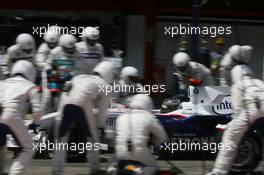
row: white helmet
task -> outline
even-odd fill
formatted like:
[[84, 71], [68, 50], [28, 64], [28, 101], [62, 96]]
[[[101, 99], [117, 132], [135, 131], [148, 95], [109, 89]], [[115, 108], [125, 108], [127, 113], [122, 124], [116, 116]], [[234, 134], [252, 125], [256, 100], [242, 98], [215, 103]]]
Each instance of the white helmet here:
[[93, 70], [94, 73], [98, 73], [107, 83], [111, 83], [112, 79], [113, 81], [114, 71], [114, 67], [112, 63], [107, 61], [103, 61], [99, 63], [98, 63], [94, 69]]
[[237, 61], [242, 61], [242, 59], [241, 55], [242, 57], [241, 52], [242, 50], [240, 45], [235, 45], [231, 46], [228, 50], [228, 53], [231, 55], [232, 59], [236, 60]]
[[243, 64], [244, 65], [238, 65], [234, 67], [231, 71], [231, 78], [233, 83], [240, 81], [245, 76], [253, 76], [253, 73], [251, 69], [247, 65]]
[[245, 45], [241, 46], [241, 53], [242, 51], [241, 55], [243, 59], [244, 62], [247, 63], [248, 63], [251, 57], [252, 52], [253, 48], [253, 47], [248, 45]]
[[74, 36], [70, 34], [64, 34], [60, 36], [59, 39], [59, 44], [61, 47], [68, 48], [74, 48], [77, 40], [76, 40], [75, 36]]
[[120, 77], [122, 79], [125, 81], [129, 81], [129, 77], [136, 77], [140, 76], [138, 74], [138, 69], [134, 68], [136, 67], [131, 66], [127, 66], [125, 67], [121, 70]]
[[183, 67], [187, 65], [190, 61], [191, 59], [189, 55], [187, 53], [183, 52], [180, 52], [176, 53], [173, 57], [173, 62], [176, 67]]
[[32, 36], [32, 35], [25, 33], [21, 33], [23, 34], [19, 34], [16, 39], [16, 44], [18, 44], [22, 49], [27, 50], [34, 49], [35, 47], [35, 41], [33, 37]]
[[132, 97], [131, 98], [131, 102], [130, 100], [129, 107], [132, 109], [139, 110], [143, 110], [151, 112], [153, 108], [153, 102], [152, 100], [148, 95], [144, 94], [137, 94]]
[[31, 62], [25, 60], [21, 60], [19, 61], [18, 61], [12, 66], [11, 73], [13, 76], [17, 74], [21, 74], [25, 76], [26, 78], [32, 82], [35, 82], [36, 74], [36, 70]]
[[98, 29], [94, 27], [86, 27], [83, 32], [83, 40], [85, 40], [87, 38], [91, 40], [98, 40], [100, 37], [100, 33]]
[[58, 42], [59, 34], [55, 32], [49, 31], [45, 33], [44, 38], [43, 38], [45, 42], [50, 43], [57, 43]]

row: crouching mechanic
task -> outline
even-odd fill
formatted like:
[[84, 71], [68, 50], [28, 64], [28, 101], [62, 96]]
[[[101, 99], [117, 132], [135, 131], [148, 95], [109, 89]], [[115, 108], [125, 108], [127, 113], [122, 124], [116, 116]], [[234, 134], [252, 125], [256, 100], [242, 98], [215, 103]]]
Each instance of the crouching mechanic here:
[[39, 47], [37, 51], [36, 58], [36, 63], [40, 71], [46, 64], [46, 62], [50, 54], [51, 50], [55, 48], [57, 46], [58, 42], [59, 34], [55, 31], [49, 31], [45, 33], [44, 38], [43, 36], [44, 41]]
[[81, 68], [81, 73], [90, 74], [92, 74], [93, 68], [100, 62], [101, 62], [104, 56], [104, 50], [103, 46], [97, 41], [100, 39], [100, 34], [99, 30], [93, 27], [86, 27], [83, 32], [82, 39], [82, 41], [76, 44], [77, 48], [80, 53]]
[[205, 67], [205, 66], [201, 64], [196, 62], [190, 61], [191, 59], [189, 55], [183, 52], [178, 52], [180, 53], [175, 54], [173, 58], [173, 62], [175, 66], [176, 72], [174, 73], [175, 77], [175, 88], [174, 92], [178, 93], [172, 95], [185, 94], [187, 91], [190, 84], [191, 86], [191, 80], [193, 79], [202, 81], [200, 85], [207, 86], [211, 86], [215, 85], [215, 81], [214, 81], [210, 71], [211, 70]]
[[116, 125], [116, 140], [115, 151], [117, 160], [131, 160], [140, 162], [146, 166], [144, 170], [144, 174], [148, 175], [152, 175], [158, 170], [158, 166], [154, 156], [152, 154], [150, 147], [150, 145], [157, 145], [162, 143], [166, 141], [167, 137], [166, 133], [156, 117], [151, 113], [153, 106], [152, 100], [148, 95], [142, 94], [138, 94], [133, 96], [129, 105], [130, 110], [117, 118]]
[[230, 145], [231, 149], [223, 149], [219, 152], [216, 160], [214, 166], [213, 171], [209, 174], [222, 175], [227, 175], [232, 165], [232, 163], [237, 153], [238, 146], [241, 141], [243, 137], [246, 133], [250, 126], [252, 124], [258, 119], [264, 116], [264, 83], [260, 80], [253, 78], [252, 72], [248, 66], [244, 65], [236, 65], [231, 71], [231, 77], [233, 85], [231, 89], [232, 100], [233, 110], [234, 108], [233, 120], [229, 123], [228, 127], [225, 131], [222, 140], [223, 145]]
[[[104, 136], [104, 130], [106, 123], [106, 113], [108, 108], [110, 104], [110, 99], [101, 88], [106, 86], [111, 83], [113, 76], [113, 65], [109, 62], [103, 61], [96, 66], [93, 71], [95, 73], [92, 75], [85, 74], [74, 77], [71, 81], [71, 89], [67, 92], [63, 93], [61, 99], [59, 109], [59, 114], [58, 141], [61, 143], [67, 143], [68, 137], [68, 133], [72, 124], [77, 123], [80, 125], [82, 130], [86, 136], [88, 141], [93, 144], [92, 150], [88, 152], [88, 159], [90, 163], [90, 168], [91, 174], [99, 174], [100, 172], [99, 151], [98, 147], [99, 141], [98, 130], [102, 131], [101, 132], [101, 136]], [[65, 150], [55, 150], [55, 154], [53, 170], [53, 174], [62, 174], [65, 160]], [[95, 107], [99, 111], [95, 114], [93, 110]]]
[[[59, 90], [59, 92], [62, 88], [64, 83], [69, 80], [73, 77], [79, 74], [79, 53], [76, 48], [75, 46], [76, 42], [77, 39], [72, 35], [68, 34], [64, 34], [59, 37], [58, 44], [58, 46], [52, 50], [51, 49], [50, 55], [47, 61], [48, 66], [46, 66], [48, 83], [49, 88]], [[47, 88], [45, 88], [43, 94], [43, 102], [45, 114], [46, 113], [54, 112], [57, 108], [58, 98], [53, 98], [51, 93], [50, 92]], [[60, 93], [55, 93], [56, 97], [60, 95]]]
[[143, 87], [139, 82], [139, 76], [138, 69], [132, 66], [127, 66], [123, 68], [122, 69], [120, 75], [120, 80], [118, 84], [120, 86], [120, 90], [118, 94], [118, 103], [125, 104], [129, 103], [128, 102], [128, 98], [136, 94], [141, 93], [145, 93], [145, 91]]
[[4, 58], [4, 60], [1, 66], [2, 71], [5, 77], [9, 77], [10, 75], [10, 70], [12, 66], [16, 61], [21, 60], [26, 60], [31, 62], [34, 63], [35, 55], [35, 41], [32, 35], [26, 33], [22, 33], [18, 35], [16, 39], [16, 44], [12, 46], [7, 49], [7, 52]]
[[58, 43], [59, 33], [58, 33], [55, 31], [47, 31], [44, 35], [43, 40], [44, 38], [44, 41], [39, 47], [37, 51], [35, 61], [38, 68], [38, 71], [37, 84], [42, 85], [43, 90], [44, 89], [47, 88], [47, 74], [46, 69], [47, 65], [47, 61], [49, 57], [51, 50], [55, 48], [56, 47]]
[[64, 34], [59, 37], [58, 46], [51, 51], [50, 56], [48, 60], [48, 64], [51, 66], [52, 70], [51, 74], [55, 73], [55, 74], [60, 80], [64, 82], [69, 80], [73, 77], [79, 73], [79, 59], [80, 55], [76, 47], [76, 43], [77, 39], [72, 35], [68, 34]]
[[[35, 129], [38, 124], [41, 115], [42, 107], [39, 94], [33, 83], [35, 80], [36, 74], [36, 70], [30, 62], [24, 60], [20, 60], [14, 64], [11, 70], [11, 74], [13, 77], [5, 80], [1, 85], [1, 90], [0, 94], [1, 98], [1, 104], [3, 108], [2, 114], [0, 118], [0, 123], [8, 127], [16, 140], [21, 147], [21, 151], [19, 155], [14, 161], [10, 168], [9, 175], [19, 175], [24, 173], [30, 162], [34, 153], [32, 140], [30, 135], [27, 129], [24, 124], [23, 118], [27, 111], [28, 101], [32, 107], [33, 115], [33, 124], [30, 125], [29, 129]], [[1, 135], [2, 140], [5, 137]]]

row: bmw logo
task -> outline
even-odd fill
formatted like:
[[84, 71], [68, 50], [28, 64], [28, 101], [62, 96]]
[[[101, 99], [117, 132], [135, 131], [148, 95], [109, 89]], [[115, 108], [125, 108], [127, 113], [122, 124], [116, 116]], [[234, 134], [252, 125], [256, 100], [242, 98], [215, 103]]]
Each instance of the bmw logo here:
[[199, 92], [198, 88], [194, 88], [193, 92], [194, 94], [198, 94]]

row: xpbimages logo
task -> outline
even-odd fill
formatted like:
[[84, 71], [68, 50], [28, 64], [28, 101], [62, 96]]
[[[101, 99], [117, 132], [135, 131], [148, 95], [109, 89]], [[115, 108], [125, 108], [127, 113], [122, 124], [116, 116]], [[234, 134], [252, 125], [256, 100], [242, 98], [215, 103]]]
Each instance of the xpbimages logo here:
[[218, 152], [220, 150], [230, 150], [232, 149], [231, 144], [233, 143], [228, 143], [226, 144], [222, 143], [218, 143], [214, 141], [209, 140], [206, 138], [191, 138], [193, 139], [187, 138], [183, 139], [181, 138], [174, 142], [167, 142], [160, 146], [160, 149], [168, 152], [172, 154], [176, 153], [174, 152], [191, 151], [208, 151], [212, 154], [214, 154]]
[[176, 37], [180, 35], [194, 35], [192, 34], [198, 35], [202, 35], [209, 36], [213, 38], [217, 36], [226, 35], [231, 35], [232, 33], [232, 27], [230, 26], [192, 26], [189, 24], [178, 24], [180, 25], [172, 26], [164, 26], [164, 34], [167, 36], [172, 37]]
[[[33, 26], [32, 29], [33, 30], [32, 34], [34, 35], [38, 35], [39, 37], [43, 37], [43, 36], [47, 31], [51, 31], [52, 30], [60, 34], [67, 34], [76, 35], [80, 37], [84, 36], [83, 35], [83, 31], [88, 27], [93, 27], [97, 29], [99, 33], [99, 26], [77, 26], [79, 27], [73, 26], [64, 26], [52, 25], [48, 24], [47, 26]], [[53, 30], [55, 26], [58, 29]]]
[[51, 142], [48, 140], [47, 142], [43, 143], [33, 143], [33, 150], [41, 153], [47, 150], [50, 151], [78, 151], [78, 153], [82, 153], [81, 154], [87, 151], [93, 151], [91, 150], [98, 151], [100, 150], [100, 143], [94, 143], [94, 144], [89, 142], [83, 143], [68, 143], [60, 142], [56, 140], [55, 142]]
[[140, 84], [133, 85], [125, 84], [125, 85], [114, 82], [112, 85], [99, 85], [99, 93], [104, 93], [107, 95], [112, 93], [116, 93], [131, 94], [141, 93], [149, 95], [152, 93], [163, 93], [167, 90], [165, 90], [165, 85], [138, 85]]

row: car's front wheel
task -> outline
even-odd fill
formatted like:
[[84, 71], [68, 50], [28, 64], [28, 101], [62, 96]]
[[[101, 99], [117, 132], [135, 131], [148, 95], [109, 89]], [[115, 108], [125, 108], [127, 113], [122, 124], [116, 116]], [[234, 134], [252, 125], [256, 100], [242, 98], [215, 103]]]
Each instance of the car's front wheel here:
[[252, 133], [248, 135], [244, 138], [244, 139], [239, 146], [238, 151], [238, 153], [234, 161], [233, 165], [231, 169], [231, 173], [229, 174], [241, 174], [239, 175], [245, 174], [251, 172], [255, 171], [254, 170], [258, 165], [262, 158], [262, 146], [261, 139], [256, 133]]

